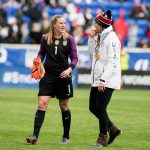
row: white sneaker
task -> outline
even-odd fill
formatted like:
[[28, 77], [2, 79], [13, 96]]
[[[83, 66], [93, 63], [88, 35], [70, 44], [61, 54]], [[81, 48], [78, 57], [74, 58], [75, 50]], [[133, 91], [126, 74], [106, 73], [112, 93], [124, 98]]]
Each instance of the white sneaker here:
[[60, 143], [61, 144], [69, 144], [69, 139], [65, 138], [64, 137]]

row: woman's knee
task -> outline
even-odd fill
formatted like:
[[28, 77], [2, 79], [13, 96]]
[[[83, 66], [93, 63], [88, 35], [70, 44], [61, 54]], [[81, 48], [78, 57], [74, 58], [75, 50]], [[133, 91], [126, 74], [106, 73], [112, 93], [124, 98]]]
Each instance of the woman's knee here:
[[90, 105], [89, 106], [89, 111], [93, 113], [94, 112], [94, 108]]
[[68, 110], [69, 109], [68, 105], [60, 105], [61, 112], [62, 110], [63, 112]]
[[106, 110], [102, 110], [102, 109], [98, 111], [98, 114], [99, 118], [106, 118], [107, 117], [107, 113]]
[[47, 103], [43, 102], [40, 102], [38, 108], [40, 110], [46, 111], [47, 107]]
[[90, 105], [89, 107], [89, 111], [95, 115], [97, 115], [96, 112], [97, 112], [96, 108]]
[[40, 98], [39, 97], [38, 108], [40, 110], [46, 111], [48, 106], [49, 99], [47, 98], [42, 98], [44, 97]]
[[68, 104], [68, 100], [63, 100], [59, 101], [59, 105], [62, 112], [63, 110], [63, 112], [68, 110], [69, 108]]

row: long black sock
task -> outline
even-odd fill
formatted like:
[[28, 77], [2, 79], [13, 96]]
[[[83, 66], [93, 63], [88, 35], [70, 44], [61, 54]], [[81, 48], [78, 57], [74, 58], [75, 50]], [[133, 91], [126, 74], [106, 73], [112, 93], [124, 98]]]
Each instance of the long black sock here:
[[38, 138], [39, 133], [43, 122], [45, 117], [45, 111], [39, 110], [38, 109], [35, 115], [34, 126], [34, 130], [33, 135], [34, 135]]
[[62, 112], [62, 117], [64, 132], [63, 137], [66, 138], [70, 139], [69, 138], [69, 134], [71, 121], [71, 114], [70, 110], [66, 110], [68, 111]]

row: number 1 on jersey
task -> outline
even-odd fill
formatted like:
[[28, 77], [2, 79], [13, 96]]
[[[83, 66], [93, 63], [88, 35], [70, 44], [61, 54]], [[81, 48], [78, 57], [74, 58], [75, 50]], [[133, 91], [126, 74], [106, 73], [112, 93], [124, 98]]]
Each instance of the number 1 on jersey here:
[[55, 55], [57, 55], [57, 46], [55, 46]]

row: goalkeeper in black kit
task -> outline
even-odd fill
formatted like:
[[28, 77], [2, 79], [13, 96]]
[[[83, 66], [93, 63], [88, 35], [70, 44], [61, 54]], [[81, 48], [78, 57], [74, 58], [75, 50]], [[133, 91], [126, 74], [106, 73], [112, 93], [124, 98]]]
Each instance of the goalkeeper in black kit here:
[[[63, 127], [63, 134], [62, 139], [59, 144], [68, 144], [69, 142], [69, 134], [71, 122], [71, 113], [69, 109], [68, 102], [69, 104], [69, 98], [73, 97], [73, 88], [71, 74], [72, 71], [75, 67], [78, 61], [77, 50], [75, 41], [73, 37], [67, 33], [65, 29], [66, 29], [65, 20], [63, 16], [59, 15], [56, 15], [51, 18], [49, 33], [45, 36], [42, 36], [41, 41], [40, 49], [37, 58], [34, 59], [32, 69], [31, 67], [32, 72], [31, 76], [36, 79], [41, 79], [39, 83], [38, 102], [38, 108], [35, 115], [34, 123], [34, 127], [33, 134], [30, 136], [26, 138], [27, 142], [33, 144], [37, 144], [38, 142], [38, 137], [45, 117], [45, 113], [47, 109], [49, 101], [53, 98], [56, 97], [59, 101], [59, 105], [61, 110]], [[45, 59], [44, 68], [41, 62]], [[70, 63], [68, 62], [68, 58], [70, 58]]]

